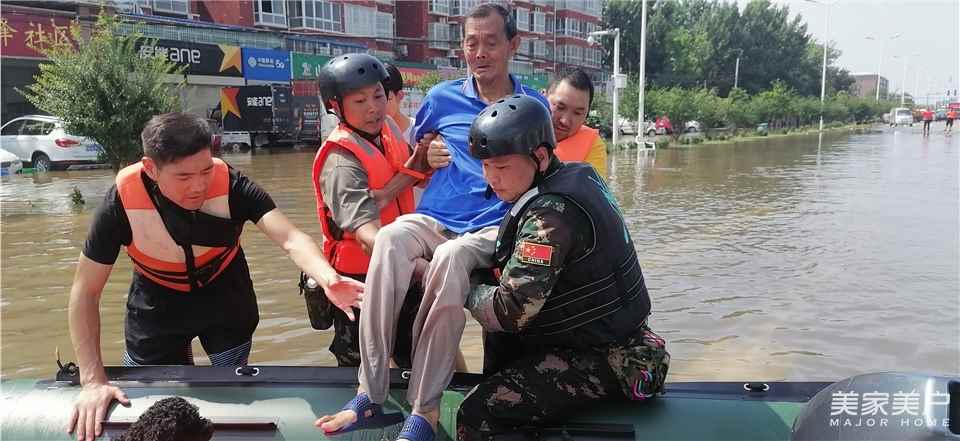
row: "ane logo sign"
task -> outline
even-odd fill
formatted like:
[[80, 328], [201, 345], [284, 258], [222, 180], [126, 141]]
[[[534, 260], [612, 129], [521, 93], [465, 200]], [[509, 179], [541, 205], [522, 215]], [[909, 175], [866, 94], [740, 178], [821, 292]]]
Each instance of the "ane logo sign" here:
[[[950, 393], [939, 391], [931, 391], [924, 394], [914, 390], [907, 392], [901, 391], [893, 393], [876, 391], [872, 392], [838, 391], [832, 392], [829, 427], [920, 427], [949, 426], [949, 418], [944, 417], [938, 420], [934, 415], [945, 415], [950, 402]], [[945, 407], [941, 411], [940, 406]]]

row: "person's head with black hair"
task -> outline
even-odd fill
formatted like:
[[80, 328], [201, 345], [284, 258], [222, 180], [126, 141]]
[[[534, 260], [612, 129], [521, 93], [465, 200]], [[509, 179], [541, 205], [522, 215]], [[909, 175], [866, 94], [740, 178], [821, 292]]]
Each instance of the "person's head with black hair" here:
[[506, 78], [509, 73], [509, 62], [518, 49], [521, 39], [517, 34], [517, 27], [514, 16], [507, 7], [498, 3], [482, 3], [473, 8], [466, 16], [464, 20], [462, 46], [465, 60], [474, 78], [481, 84], [491, 84]]
[[146, 410], [130, 428], [119, 437], [116, 441], [207, 441], [212, 438], [214, 431], [213, 423], [207, 419], [200, 416], [198, 408], [180, 397], [169, 397], [156, 402]]
[[558, 142], [570, 137], [579, 131], [589, 113], [594, 95], [594, 86], [588, 74], [580, 68], [576, 68], [559, 77], [550, 84], [547, 94], [547, 98], [550, 103], [553, 124]]
[[402, 75], [398, 67], [389, 63], [384, 63], [389, 77], [381, 81], [387, 98], [387, 114], [397, 121], [400, 114], [402, 102], [405, 96], [404, 87], [404, 83]]
[[178, 112], [172, 112], [154, 116], [147, 123], [141, 133], [141, 139], [144, 156], [142, 162], [145, 173], [156, 182], [162, 194], [168, 199], [187, 210], [198, 210], [205, 200], [207, 191], [212, 180], [214, 163], [211, 148], [211, 131], [206, 121], [199, 116]]

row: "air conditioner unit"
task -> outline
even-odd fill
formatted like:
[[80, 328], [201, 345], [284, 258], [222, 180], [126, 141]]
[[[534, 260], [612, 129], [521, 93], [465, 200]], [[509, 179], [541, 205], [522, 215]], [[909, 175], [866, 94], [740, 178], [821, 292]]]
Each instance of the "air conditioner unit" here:
[[404, 57], [408, 56], [408, 45], [406, 44], [399, 44], [394, 46], [395, 50], [395, 52], [399, 55]]
[[452, 49], [450, 49], [447, 54], [447, 58], [459, 58], [458, 53], [457, 55], [456, 50]]

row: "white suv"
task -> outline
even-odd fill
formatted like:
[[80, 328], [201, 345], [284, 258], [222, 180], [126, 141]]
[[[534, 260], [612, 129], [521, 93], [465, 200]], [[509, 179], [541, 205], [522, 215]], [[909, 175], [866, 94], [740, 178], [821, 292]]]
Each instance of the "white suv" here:
[[99, 144], [92, 140], [67, 134], [64, 129], [62, 121], [58, 117], [39, 115], [28, 115], [11, 120], [0, 128], [0, 148], [14, 154], [22, 161], [31, 162], [35, 171], [47, 171], [57, 169], [64, 169], [72, 165], [99, 163], [98, 155], [102, 148]]

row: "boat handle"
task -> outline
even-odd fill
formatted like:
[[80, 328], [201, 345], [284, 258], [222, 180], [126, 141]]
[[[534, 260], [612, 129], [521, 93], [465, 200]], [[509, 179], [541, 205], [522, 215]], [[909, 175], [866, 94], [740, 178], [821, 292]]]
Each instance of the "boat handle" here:
[[743, 387], [745, 391], [752, 392], [767, 392], [771, 387], [766, 383], [758, 383], [752, 382], [750, 383], [744, 383]]
[[240, 366], [235, 371], [236, 376], [254, 376], [252, 377], [258, 376], [260, 372], [259, 368], [255, 367], [245, 366]]
[[409, 380], [411, 377], [411, 371], [407, 370], [405, 370], [401, 372], [401, 378], [404, 380]]

